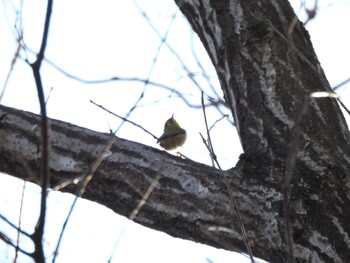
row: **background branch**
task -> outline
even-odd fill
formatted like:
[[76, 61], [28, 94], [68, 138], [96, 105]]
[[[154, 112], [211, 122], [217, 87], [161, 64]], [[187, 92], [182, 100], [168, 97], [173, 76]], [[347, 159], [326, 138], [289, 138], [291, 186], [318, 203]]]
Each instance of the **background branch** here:
[[47, 188], [49, 185], [50, 180], [49, 167], [49, 131], [46, 113], [46, 108], [42, 82], [40, 72], [41, 65], [43, 60], [47, 43], [48, 36], [51, 16], [53, 3], [53, 0], [48, 0], [45, 20], [43, 33], [40, 50], [38, 54], [35, 62], [31, 64], [36, 85], [41, 113], [41, 125], [40, 125], [42, 137], [41, 154], [41, 171], [40, 175], [42, 192], [41, 193], [41, 203], [40, 214], [35, 231], [32, 236], [35, 246], [35, 250], [33, 255], [33, 259], [37, 262], [45, 262], [45, 257], [42, 244], [43, 240], [44, 229], [46, 214], [46, 206]]

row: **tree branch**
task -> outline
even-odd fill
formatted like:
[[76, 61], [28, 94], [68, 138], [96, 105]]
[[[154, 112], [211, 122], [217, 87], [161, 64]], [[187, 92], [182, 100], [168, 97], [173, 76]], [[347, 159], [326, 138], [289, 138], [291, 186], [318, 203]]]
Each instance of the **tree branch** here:
[[[95, 175], [86, 189], [85, 198], [98, 202], [112, 209], [119, 214], [129, 217], [142, 199], [148, 188], [159, 174], [160, 178], [152, 193], [137, 215], [135, 221], [144, 225], [167, 233], [174, 236], [193, 240], [214, 246], [241, 252], [246, 251], [240, 227], [236, 220], [236, 214], [231, 208], [231, 201], [224, 182], [218, 170], [212, 167], [179, 158], [162, 151], [134, 142], [119, 139], [111, 146], [111, 153], [100, 166]], [[61, 184], [62, 180], [73, 178], [87, 173], [90, 163], [94, 161], [109, 139], [110, 133], [99, 133], [56, 120], [50, 120], [51, 126], [51, 150], [50, 159], [51, 185]], [[24, 158], [33, 170], [37, 169], [36, 165], [39, 157], [37, 153], [38, 137], [33, 131], [40, 122], [40, 117], [34, 114], [0, 106], [0, 115], [5, 114], [0, 131], [0, 157], [3, 161], [0, 165], [0, 170], [17, 176], [26, 180], [26, 168], [17, 156]], [[227, 179], [235, 190], [232, 194], [235, 198], [240, 200], [240, 208], [256, 206], [256, 194], [251, 195], [250, 189], [259, 187], [245, 184], [240, 174], [233, 171], [227, 171]], [[275, 192], [259, 209], [263, 210], [265, 206], [271, 206], [270, 202], [279, 203], [282, 197], [281, 193]], [[266, 249], [258, 242], [251, 247], [256, 250], [256, 256], [262, 256], [261, 251]], [[75, 194], [77, 185], [69, 185], [64, 190]], [[263, 212], [265, 218], [273, 218], [274, 210]], [[243, 219], [251, 217], [244, 208], [241, 214]], [[261, 240], [254, 235], [250, 235], [253, 240]], [[256, 231], [250, 227], [248, 231]], [[260, 187], [261, 191], [268, 191]]]
[[40, 49], [35, 62], [31, 64], [36, 85], [39, 101], [41, 112], [41, 125], [40, 125], [42, 137], [41, 164], [41, 173], [40, 173], [42, 193], [41, 194], [41, 201], [40, 214], [35, 231], [32, 236], [35, 246], [35, 250], [33, 255], [33, 259], [37, 262], [45, 262], [45, 260], [42, 242], [43, 242], [43, 237], [46, 213], [46, 206], [47, 188], [49, 185], [50, 178], [49, 167], [49, 132], [46, 113], [46, 108], [43, 88], [41, 79], [40, 70], [42, 62], [44, 58], [47, 42], [53, 4], [53, 0], [48, 0], [45, 20], [43, 34]]

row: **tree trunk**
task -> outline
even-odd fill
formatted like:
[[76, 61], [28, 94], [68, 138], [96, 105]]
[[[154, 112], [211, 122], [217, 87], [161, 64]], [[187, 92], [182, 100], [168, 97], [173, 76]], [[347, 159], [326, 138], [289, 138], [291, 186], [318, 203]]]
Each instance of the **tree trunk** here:
[[[310, 97], [311, 92], [330, 90], [307, 33], [301, 24], [297, 23], [292, 34], [288, 33], [294, 14], [288, 2], [280, 0], [192, 1], [177, 0], [178, 4], [200, 37], [208, 52], [217, 71], [227, 103], [232, 110], [244, 151], [237, 166], [225, 172], [238, 205], [254, 256], [273, 262], [350, 262], [350, 188], [349, 164], [350, 160], [349, 131], [336, 100], [329, 98], [318, 99]], [[98, 202], [125, 216], [130, 215], [156, 177], [161, 176], [155, 188], [135, 219], [139, 223], [175, 236], [239, 252], [245, 252], [246, 248], [239, 223], [223, 179], [218, 170], [208, 166], [179, 158], [150, 147], [118, 138], [88, 186], [85, 198]], [[112, 135], [95, 132], [56, 120], [51, 120], [51, 132], [50, 167], [53, 187], [65, 180], [85, 175]], [[38, 131], [39, 119], [37, 115], [0, 106], [0, 170], [22, 178], [34, 181], [38, 171], [40, 142]], [[75, 193], [76, 185], [70, 185], [64, 190]]]
[[294, 261], [294, 258], [301, 262], [350, 262], [350, 241], [348, 235], [350, 231], [349, 193], [350, 181], [349, 173], [350, 153], [348, 128], [336, 100], [329, 98], [317, 99], [310, 96], [313, 92], [331, 90], [315, 54], [308, 34], [301, 23], [295, 19], [295, 15], [288, 1], [259, 0], [203, 1], [185, 1], [176, 1], [203, 43], [217, 71], [227, 103], [233, 112], [245, 154], [232, 172], [239, 175], [254, 206], [246, 207], [242, 202], [244, 198], [240, 197], [241, 211], [247, 216], [245, 220], [256, 254], [274, 262]]

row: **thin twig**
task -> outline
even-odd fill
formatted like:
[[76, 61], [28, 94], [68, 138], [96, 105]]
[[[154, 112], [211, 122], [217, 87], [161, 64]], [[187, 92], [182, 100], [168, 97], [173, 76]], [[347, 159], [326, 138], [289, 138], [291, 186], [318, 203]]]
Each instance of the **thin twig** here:
[[306, 8], [305, 3], [304, 4], [304, 8], [308, 16], [307, 20], [304, 22], [304, 26], [306, 26], [306, 24], [316, 17], [318, 4], [318, 0], [315, 0], [314, 3], [314, 5], [313, 9], [310, 9]]
[[[125, 116], [125, 119], [128, 119], [129, 117], [136, 108], [144, 96], [146, 89], [148, 86], [148, 82], [150, 79], [158, 60], [161, 49], [166, 41], [167, 38], [170, 31], [170, 29], [175, 19], [177, 12], [177, 10], [176, 10], [169, 24], [165, 33], [161, 38], [161, 42], [158, 47], [155, 55], [153, 59], [152, 64], [148, 73], [146, 80], [147, 80], [144, 84], [143, 90], [139, 97], [134, 104], [130, 109]], [[125, 122], [123, 121], [116, 130], [115, 133], [117, 133], [121, 127], [122, 127]], [[135, 5], [140, 9], [141, 8], [137, 5], [136, 1], [134, 1]], [[146, 14], [143, 11], [142, 14]]]
[[[168, 42], [164, 41], [165, 46], [168, 48], [171, 53], [172, 53], [182, 66], [183, 68], [186, 72], [189, 77], [192, 73], [186, 65], [184, 61], [181, 57]], [[145, 19], [151, 28], [157, 35], [160, 39], [162, 39], [162, 35], [161, 35], [156, 27], [152, 22], [151, 20], [138, 4], [137, 1], [134, 0], [135, 5], [139, 10], [141, 14]], [[197, 88], [201, 91], [203, 91], [203, 90], [197, 81], [193, 78], [191, 78], [192, 81]]]
[[38, 182], [38, 178], [37, 174], [33, 171], [25, 157], [24, 155], [18, 154], [16, 157], [16, 158], [21, 164], [24, 169], [26, 174], [26, 178], [23, 178], [28, 181]]
[[329, 92], [320, 91], [316, 92], [312, 92], [310, 95], [310, 97], [317, 98], [328, 98], [333, 99], [333, 98], [337, 99], [337, 100], [346, 112], [350, 115], [350, 111], [349, 110], [343, 103], [340, 99], [339, 95], [338, 94], [334, 92]]
[[217, 157], [213, 155], [214, 153], [212, 147], [211, 139], [207, 121], [206, 113], [204, 105], [204, 93], [202, 90], [201, 95], [201, 102], [203, 106], [202, 106], [204, 118], [207, 132], [208, 144], [208, 149], [211, 159], [212, 162], [212, 166], [215, 167], [215, 163], [214, 159]]
[[[207, 133], [208, 143], [210, 148], [209, 150], [211, 151], [209, 151], [212, 155], [214, 152], [212, 146], [212, 144], [209, 130], [207, 120], [205, 108], [204, 106], [202, 107], [203, 111], [203, 112], [205, 123]], [[201, 95], [201, 101], [202, 105], [204, 105], [204, 97], [204, 93], [202, 90]], [[214, 159], [217, 157], [213, 155], [212, 158]]]
[[19, 228], [13, 223], [11, 221], [1, 214], [0, 215], [0, 219], [2, 220], [10, 226], [17, 231], [20, 231], [21, 234], [25, 235], [25, 236], [30, 238], [31, 236], [32, 235], [24, 231]]
[[4, 94], [9, 80], [12, 73], [17, 60], [19, 57], [19, 53], [22, 47], [21, 40], [22, 36], [19, 37], [21, 38], [16, 41], [18, 42], [16, 51], [12, 60], [10, 69], [6, 77], [3, 87], [3, 89], [0, 95], [0, 102], [2, 99]]
[[[7, 244], [16, 249], [18, 247], [14, 244], [13, 244], [11, 240], [4, 234], [0, 232], [0, 240], [4, 241]], [[25, 255], [30, 256], [28, 257], [33, 257], [33, 253], [28, 252], [20, 248], [19, 247], [19, 251]]]
[[[210, 80], [210, 76], [208, 75], [199, 58], [197, 55], [196, 51], [197, 49], [194, 44], [196, 42], [193, 40], [198, 39], [197, 33], [196, 35], [195, 31], [191, 31], [191, 39], [190, 37], [191, 43], [191, 48], [192, 54], [197, 65], [201, 71], [201, 75], [205, 78], [208, 85], [211, 89], [213, 93], [214, 93], [217, 100], [221, 100], [216, 88], [213, 86]], [[227, 108], [227, 105], [226, 106]]]
[[162, 174], [158, 173], [154, 180], [152, 182], [149, 186], [147, 190], [143, 196], [142, 200], [139, 202], [137, 206], [133, 211], [129, 217], [129, 219], [133, 221], [136, 217], [139, 212], [148, 199], [150, 195], [154, 189], [159, 180]]
[[[148, 199], [150, 195], [153, 191], [161, 176], [161, 174], [165, 167], [161, 166], [160, 171], [149, 186], [147, 190], [140, 201], [137, 206], [130, 215], [129, 218], [129, 220], [134, 220], [141, 209]], [[111, 261], [114, 256], [114, 252], [120, 241], [123, 234], [124, 234], [125, 228], [124, 228], [120, 234], [120, 235], [117, 241], [114, 246], [113, 252], [110, 257], [108, 262], [112, 262]]]
[[22, 20], [23, 1], [24, 0], [20, 1], [20, 5], [19, 12], [17, 12], [16, 20], [15, 25], [16, 25], [18, 21], [20, 29], [18, 29], [17, 42], [17, 48], [14, 55], [13, 60], [12, 58], [10, 69], [6, 77], [3, 87], [3, 89], [0, 95], [0, 103], [2, 99], [4, 94], [9, 80], [12, 73], [17, 60], [20, 56], [19, 55], [23, 45], [22, 44], [23, 39]]
[[58, 242], [57, 243], [52, 262], [54, 263], [56, 260], [63, 235], [71, 215], [76, 204], [78, 200], [78, 198], [82, 196], [86, 190], [86, 187], [93, 177], [96, 171], [102, 162], [108, 154], [108, 153], [116, 138], [112, 133], [111, 136], [107, 142], [104, 148], [90, 168], [90, 169], [84, 179], [81, 183], [76, 193], [76, 196], [70, 208], [69, 212], [65, 221], [62, 227]]
[[249, 242], [247, 233], [245, 229], [244, 225], [237, 202], [233, 194], [232, 189], [230, 186], [229, 182], [225, 173], [222, 169], [218, 161], [212, 145], [211, 142], [210, 133], [208, 128], [206, 116], [205, 109], [203, 101], [204, 101], [203, 96], [203, 91], [202, 94], [202, 98], [203, 112], [205, 120], [206, 129], [208, 137], [208, 144], [201, 133], [199, 134], [202, 138], [203, 142], [206, 146], [219, 170], [222, 177], [223, 177], [225, 185], [228, 191], [230, 198], [231, 201], [234, 206], [234, 210], [235, 210], [242, 233], [245, 243], [247, 251], [249, 255], [251, 262], [254, 263], [254, 259], [252, 251]]
[[184, 159], [191, 160], [192, 160], [192, 159], [186, 156], [179, 151], [176, 152], [176, 154], [180, 157]]
[[[230, 187], [229, 182], [226, 175], [225, 174], [216, 158], [214, 158], [214, 161], [218, 167], [219, 170], [222, 177], [224, 178], [224, 182], [229, 194], [231, 202], [233, 203], [234, 207], [242, 233], [245, 243], [248, 253], [252, 263], [254, 263], [255, 262], [251, 248], [249, 244], [248, 236], [245, 229], [244, 225], [237, 202], [232, 192], [232, 187]], [[201, 133], [199, 133], [201, 137], [203, 142], [209, 151], [210, 151], [210, 147], [206, 141]], [[215, 156], [215, 153], [211, 153], [212, 156]]]
[[213, 129], [215, 125], [222, 120], [226, 118], [228, 118], [228, 116], [230, 115], [226, 114], [224, 115], [213, 123], [211, 127], [209, 129], [209, 133], [212, 129], [212, 127]]
[[20, 237], [21, 231], [21, 222], [22, 218], [23, 204], [25, 191], [26, 181], [23, 181], [22, 196], [21, 195], [20, 211], [18, 223], [17, 239], [15, 251], [15, 257], [13, 262], [16, 262], [18, 257], [18, 253], [20, 249], [19, 244]]
[[[291, 61], [296, 73], [296, 83], [297, 97], [295, 113], [295, 127], [292, 138], [291, 147], [286, 162], [286, 169], [282, 186], [283, 196], [283, 216], [285, 229], [284, 230], [286, 244], [288, 253], [287, 262], [291, 263], [295, 262], [293, 247], [294, 247], [293, 232], [290, 211], [290, 198], [292, 189], [292, 185], [291, 183], [299, 149], [300, 140], [302, 133], [302, 121], [307, 111], [309, 103], [309, 98], [303, 91], [305, 89], [301, 81], [302, 77], [302, 73], [301, 66], [298, 60], [298, 57], [304, 58], [306, 63], [314, 70], [316, 71], [313, 64], [307, 59], [303, 55], [297, 48], [294, 43], [293, 37], [293, 33], [297, 24], [298, 23], [291, 23], [287, 29], [288, 34], [286, 39], [288, 44]], [[326, 89], [330, 90], [327, 80], [319, 73], [318, 74], [323, 84]]]
[[[293, 44], [293, 53], [296, 53], [298, 56], [300, 58], [306, 63], [319, 78], [323, 85], [323, 86], [327, 91], [332, 92], [336, 89], [348, 82], [350, 81], [350, 78], [344, 81], [336, 86], [332, 89], [329, 84], [327, 80], [317, 69], [312, 63], [309, 59], [307, 59], [297, 47]], [[274, 26], [270, 23], [270, 25], [275, 33], [276, 33], [284, 40], [289, 44], [293, 43], [292, 42], [291, 35], [293, 33], [295, 24], [292, 24], [291, 26], [288, 30], [290, 33], [287, 38]], [[349, 110], [342, 102], [338, 97], [337, 99], [342, 108], [350, 115], [350, 111]]]
[[114, 116], [115, 116], [123, 120], [123, 121], [128, 122], [133, 125], [141, 129], [150, 135], [155, 139], [157, 140], [159, 138], [144, 128], [140, 125], [129, 120], [128, 119], [121, 116], [117, 114], [112, 112], [101, 105], [98, 104], [91, 100], [90, 101], [91, 103], [107, 112]]
[[46, 106], [48, 102], [48, 101], [53, 90], [53, 88], [52, 86], [47, 96], [45, 103]]
[[300, 114], [298, 114], [295, 123], [295, 130], [292, 139], [291, 144], [292, 146], [289, 152], [289, 155], [287, 159], [286, 170], [283, 183], [283, 210], [285, 229], [285, 236], [288, 248], [288, 262], [294, 262], [293, 247], [292, 226], [290, 220], [291, 217], [290, 212], [290, 197], [292, 188], [291, 183], [293, 172], [295, 166], [300, 145], [300, 140], [302, 133], [302, 121], [306, 114], [309, 102], [306, 98], [304, 100], [302, 107], [300, 110]]
[[349, 115], [350, 115], [350, 111], [346, 106], [340, 99], [338, 96], [337, 100], [343, 108], [348, 114]]
[[342, 86], [349, 82], [350, 82], [350, 78], [349, 78], [345, 80], [340, 83], [339, 83], [333, 87], [333, 89], [334, 91], [338, 89]]
[[[100, 84], [117, 81], [132, 82], [137, 82], [142, 83], [156, 87], [161, 88], [175, 94], [178, 98], [182, 99], [185, 104], [189, 107], [194, 108], [201, 108], [201, 105], [195, 105], [189, 102], [180, 91], [176, 90], [176, 88], [168, 85], [157, 82], [142, 78], [136, 77], [127, 77], [113, 76], [108, 78], [102, 79], [97, 79], [93, 80], [85, 79], [69, 73], [57, 65], [52, 62], [52, 61], [45, 57], [44, 61], [65, 76], [69, 78], [85, 84], [90, 84], [88, 85]], [[212, 106], [216, 107], [220, 104], [224, 104], [224, 101], [213, 101], [210, 103], [206, 104], [206, 106]], [[35, 52], [26, 47], [26, 51], [33, 53]]]
[[76, 185], [77, 184], [81, 182], [86, 176], [87, 175], [80, 175], [70, 179], [65, 179], [63, 180], [55, 186], [53, 188], [54, 191], [58, 191], [61, 190], [69, 185], [74, 184]]
[[[149, 17], [139, 5], [136, 0], [134, 0], [135, 5], [139, 10], [141, 14], [145, 19], [151, 28], [162, 41], [168, 49], [171, 52], [181, 65], [187, 76], [193, 76], [193, 72], [187, 67], [185, 62], [183, 59], [167, 41], [166, 41], [158, 30], [156, 26], [154, 25]], [[191, 80], [197, 88], [199, 90], [203, 93], [203, 90], [201, 86], [194, 77], [190, 77]], [[222, 112], [220, 108], [213, 104], [218, 111], [222, 114]], [[176, 18], [174, 14], [173, 19]], [[198, 108], [201, 107], [199, 104]], [[210, 83], [209, 86], [211, 86]]]
[[[303, 60], [312, 70], [320, 79], [322, 83], [324, 88], [329, 91], [333, 91], [330, 86], [327, 80], [318, 70], [312, 63], [310, 60], [305, 57], [301, 51], [294, 46], [293, 48], [293, 52], [295, 52], [301, 60]], [[287, 45], [288, 44], [292, 43], [290, 41], [291, 35], [288, 36], [288, 38], [283, 35], [272, 23], [269, 23], [269, 24], [274, 32], [278, 34], [282, 39], [286, 41]], [[292, 33], [295, 30], [291, 28], [287, 31]], [[292, 26], [294, 25], [295, 26], [293, 23]]]

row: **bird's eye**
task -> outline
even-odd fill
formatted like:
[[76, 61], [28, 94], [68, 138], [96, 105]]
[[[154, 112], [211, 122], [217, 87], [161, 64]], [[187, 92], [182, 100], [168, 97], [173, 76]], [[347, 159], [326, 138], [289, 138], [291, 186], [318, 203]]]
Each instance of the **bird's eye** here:
[[171, 126], [172, 122], [172, 120], [170, 118], [166, 123], [167, 126]]

